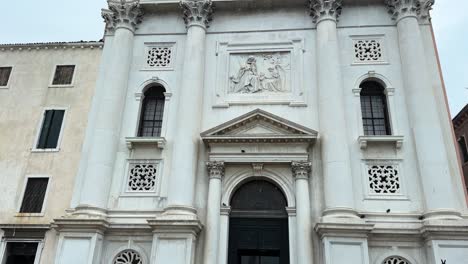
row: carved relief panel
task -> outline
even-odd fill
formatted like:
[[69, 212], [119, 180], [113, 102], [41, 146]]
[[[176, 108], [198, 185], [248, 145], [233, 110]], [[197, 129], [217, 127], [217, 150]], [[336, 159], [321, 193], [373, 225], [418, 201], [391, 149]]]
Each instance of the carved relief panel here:
[[292, 40], [288, 42], [268, 43], [231, 43], [223, 42], [217, 44], [217, 75], [214, 107], [228, 107], [232, 105], [245, 104], [287, 104], [291, 106], [305, 106], [303, 87], [303, 40]]

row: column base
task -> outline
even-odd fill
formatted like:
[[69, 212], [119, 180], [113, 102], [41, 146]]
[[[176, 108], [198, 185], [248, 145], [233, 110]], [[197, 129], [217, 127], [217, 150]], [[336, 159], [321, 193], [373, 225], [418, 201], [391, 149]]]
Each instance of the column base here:
[[333, 208], [328, 208], [324, 210], [323, 215], [321, 219], [321, 222], [329, 222], [333, 223], [336, 222], [340, 223], [352, 221], [353, 222], [359, 223], [363, 223], [364, 221], [359, 217], [358, 213], [354, 209], [345, 207], [335, 207]]
[[88, 205], [78, 205], [76, 208], [68, 211], [66, 217], [71, 217], [89, 219], [106, 219], [107, 217], [107, 210], [99, 207], [96, 207]]
[[461, 213], [455, 210], [451, 209], [436, 209], [438, 210], [433, 210], [425, 212], [423, 215], [423, 217], [425, 221], [438, 220], [462, 220]]

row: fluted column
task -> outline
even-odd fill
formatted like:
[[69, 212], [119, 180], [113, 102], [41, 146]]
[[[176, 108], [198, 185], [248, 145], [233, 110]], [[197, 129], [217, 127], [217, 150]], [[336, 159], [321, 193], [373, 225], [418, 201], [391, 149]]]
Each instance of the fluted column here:
[[309, 264], [313, 263], [312, 229], [311, 222], [310, 200], [309, 189], [309, 176], [311, 169], [311, 162], [292, 162], [291, 167], [295, 181], [296, 201], [296, 218], [297, 228], [296, 233], [297, 240], [296, 244], [297, 250], [297, 255], [296, 259], [298, 264]]
[[443, 138], [443, 133], [437, 110], [437, 104], [430, 79], [418, 18], [428, 20], [429, 10], [434, 2], [433, 0], [387, 0], [386, 3], [393, 19], [397, 22], [399, 47], [401, 60], [405, 95], [409, 113], [410, 124], [414, 138], [421, 180], [423, 187], [426, 205], [426, 218], [458, 218], [458, 213], [455, 212], [459, 205], [453, 185], [446, 149]]
[[210, 162], [206, 163], [209, 174], [209, 184], [206, 221], [205, 236], [204, 259], [205, 264], [218, 264], [218, 249], [220, 229], [220, 225], [221, 217], [220, 219], [221, 191], [221, 183], [224, 176], [225, 169], [224, 162]]
[[321, 139], [320, 140], [322, 155], [325, 201], [326, 209], [324, 213], [324, 219], [331, 217], [348, 217], [357, 218], [354, 206], [353, 186], [350, 163], [349, 147], [347, 137], [347, 129], [345, 115], [343, 88], [337, 32], [337, 21], [342, 9], [341, 0], [310, 0], [310, 7], [311, 15], [317, 26], [317, 59], [318, 97], [320, 124]]
[[206, 29], [211, 21], [212, 9], [212, 2], [204, 0], [196, 1], [187, 1], [180, 2], [187, 28], [187, 37], [185, 47], [185, 55], [183, 66], [183, 75], [179, 91], [179, 102], [176, 134], [174, 138], [173, 164], [169, 189], [168, 204], [169, 209], [178, 209], [182, 211], [193, 207], [195, 183], [198, 155], [198, 148], [200, 140], [200, 126], [203, 100], [202, 98], [204, 82], [205, 62], [205, 47]]
[[128, 79], [133, 53], [134, 32], [137, 25], [141, 23], [142, 15], [138, 0], [124, 1], [108, 1], [109, 9], [102, 10], [102, 15], [106, 22], [108, 31], [114, 32], [113, 40], [110, 47], [111, 51], [108, 60], [107, 69], [101, 71], [101, 86], [96, 87], [101, 90], [99, 99], [93, 101], [93, 114], [95, 118], [91, 119], [88, 125], [92, 127], [92, 131], [87, 139], [90, 146], [87, 158], [83, 184], [78, 207], [92, 207], [98, 210], [106, 208], [117, 150], [125, 100], [128, 84]]

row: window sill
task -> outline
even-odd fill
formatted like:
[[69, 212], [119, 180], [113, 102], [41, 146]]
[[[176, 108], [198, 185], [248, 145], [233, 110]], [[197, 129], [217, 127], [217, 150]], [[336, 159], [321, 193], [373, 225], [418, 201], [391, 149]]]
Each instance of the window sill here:
[[360, 136], [358, 139], [359, 144], [361, 149], [367, 149], [368, 145], [368, 144], [372, 144], [376, 143], [381, 144], [394, 144], [396, 149], [401, 149], [403, 142], [404, 136], [399, 136], [389, 135], [387, 136]]
[[52, 84], [47, 87], [49, 88], [72, 88], [75, 86], [72, 84], [64, 84], [52, 85]]
[[31, 149], [31, 152], [36, 153], [44, 153], [55, 152], [59, 152], [60, 150], [60, 148], [56, 148], [54, 149]]
[[127, 137], [125, 138], [128, 149], [132, 150], [133, 149], [138, 145], [157, 145], [158, 148], [163, 149], [164, 149], [166, 143], [166, 139], [163, 137]]
[[42, 213], [17, 213], [16, 212], [15, 217], [42, 217], [46, 214]]
[[0, 86], [0, 89], [9, 89], [9, 88], [8, 84], [7, 86]]

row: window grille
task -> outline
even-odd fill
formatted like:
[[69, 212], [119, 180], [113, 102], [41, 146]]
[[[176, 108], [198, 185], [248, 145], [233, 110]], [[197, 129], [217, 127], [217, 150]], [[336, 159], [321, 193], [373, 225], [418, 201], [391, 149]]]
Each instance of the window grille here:
[[361, 91], [360, 95], [363, 126], [365, 135], [391, 135], [391, 131], [389, 123], [387, 104], [386, 96], [384, 93], [384, 89], [381, 85], [376, 82], [372, 81], [368, 81], [361, 84]]
[[46, 192], [48, 184], [48, 178], [28, 178], [20, 210], [20, 213], [41, 213]]
[[9, 81], [10, 76], [12, 71], [12, 67], [0, 67], [0, 86], [7, 86]]
[[117, 255], [113, 262], [113, 264], [143, 264], [142, 257], [138, 253], [133, 250], [125, 250]]
[[399, 170], [396, 165], [369, 165], [367, 169], [370, 191], [373, 194], [399, 194], [401, 186], [400, 179]]
[[57, 148], [58, 142], [59, 137], [62, 125], [65, 110], [47, 110], [44, 112], [44, 116], [39, 139], [36, 148], [39, 149], [53, 149]]
[[167, 68], [171, 66], [172, 62], [172, 47], [152, 47], [148, 49], [147, 58], [147, 64], [149, 67], [160, 68]]
[[128, 179], [127, 191], [132, 192], [153, 192], [155, 191], [157, 176], [157, 165], [153, 163], [140, 163], [138, 164], [130, 164], [129, 174]]
[[374, 39], [370, 39], [366, 40], [357, 40], [354, 42], [355, 56], [356, 62], [378, 62], [382, 61], [383, 55], [382, 48], [382, 44], [380, 40]]
[[165, 98], [164, 94], [165, 90], [162, 86], [155, 86], [148, 89], [144, 94], [142, 109], [140, 120], [139, 130], [138, 137], [160, 137], [161, 133], [163, 118], [164, 110]]
[[68, 85], [72, 84], [72, 83], [75, 67], [74, 65], [60, 65], [56, 67], [56, 68], [53, 80], [52, 85]]
[[460, 137], [458, 140], [458, 146], [460, 149], [460, 157], [462, 158], [463, 162], [468, 162], [468, 149], [467, 149], [465, 137]]
[[383, 264], [410, 264], [410, 262], [405, 259], [401, 257], [395, 256], [391, 257], [390, 257], [384, 260]]

